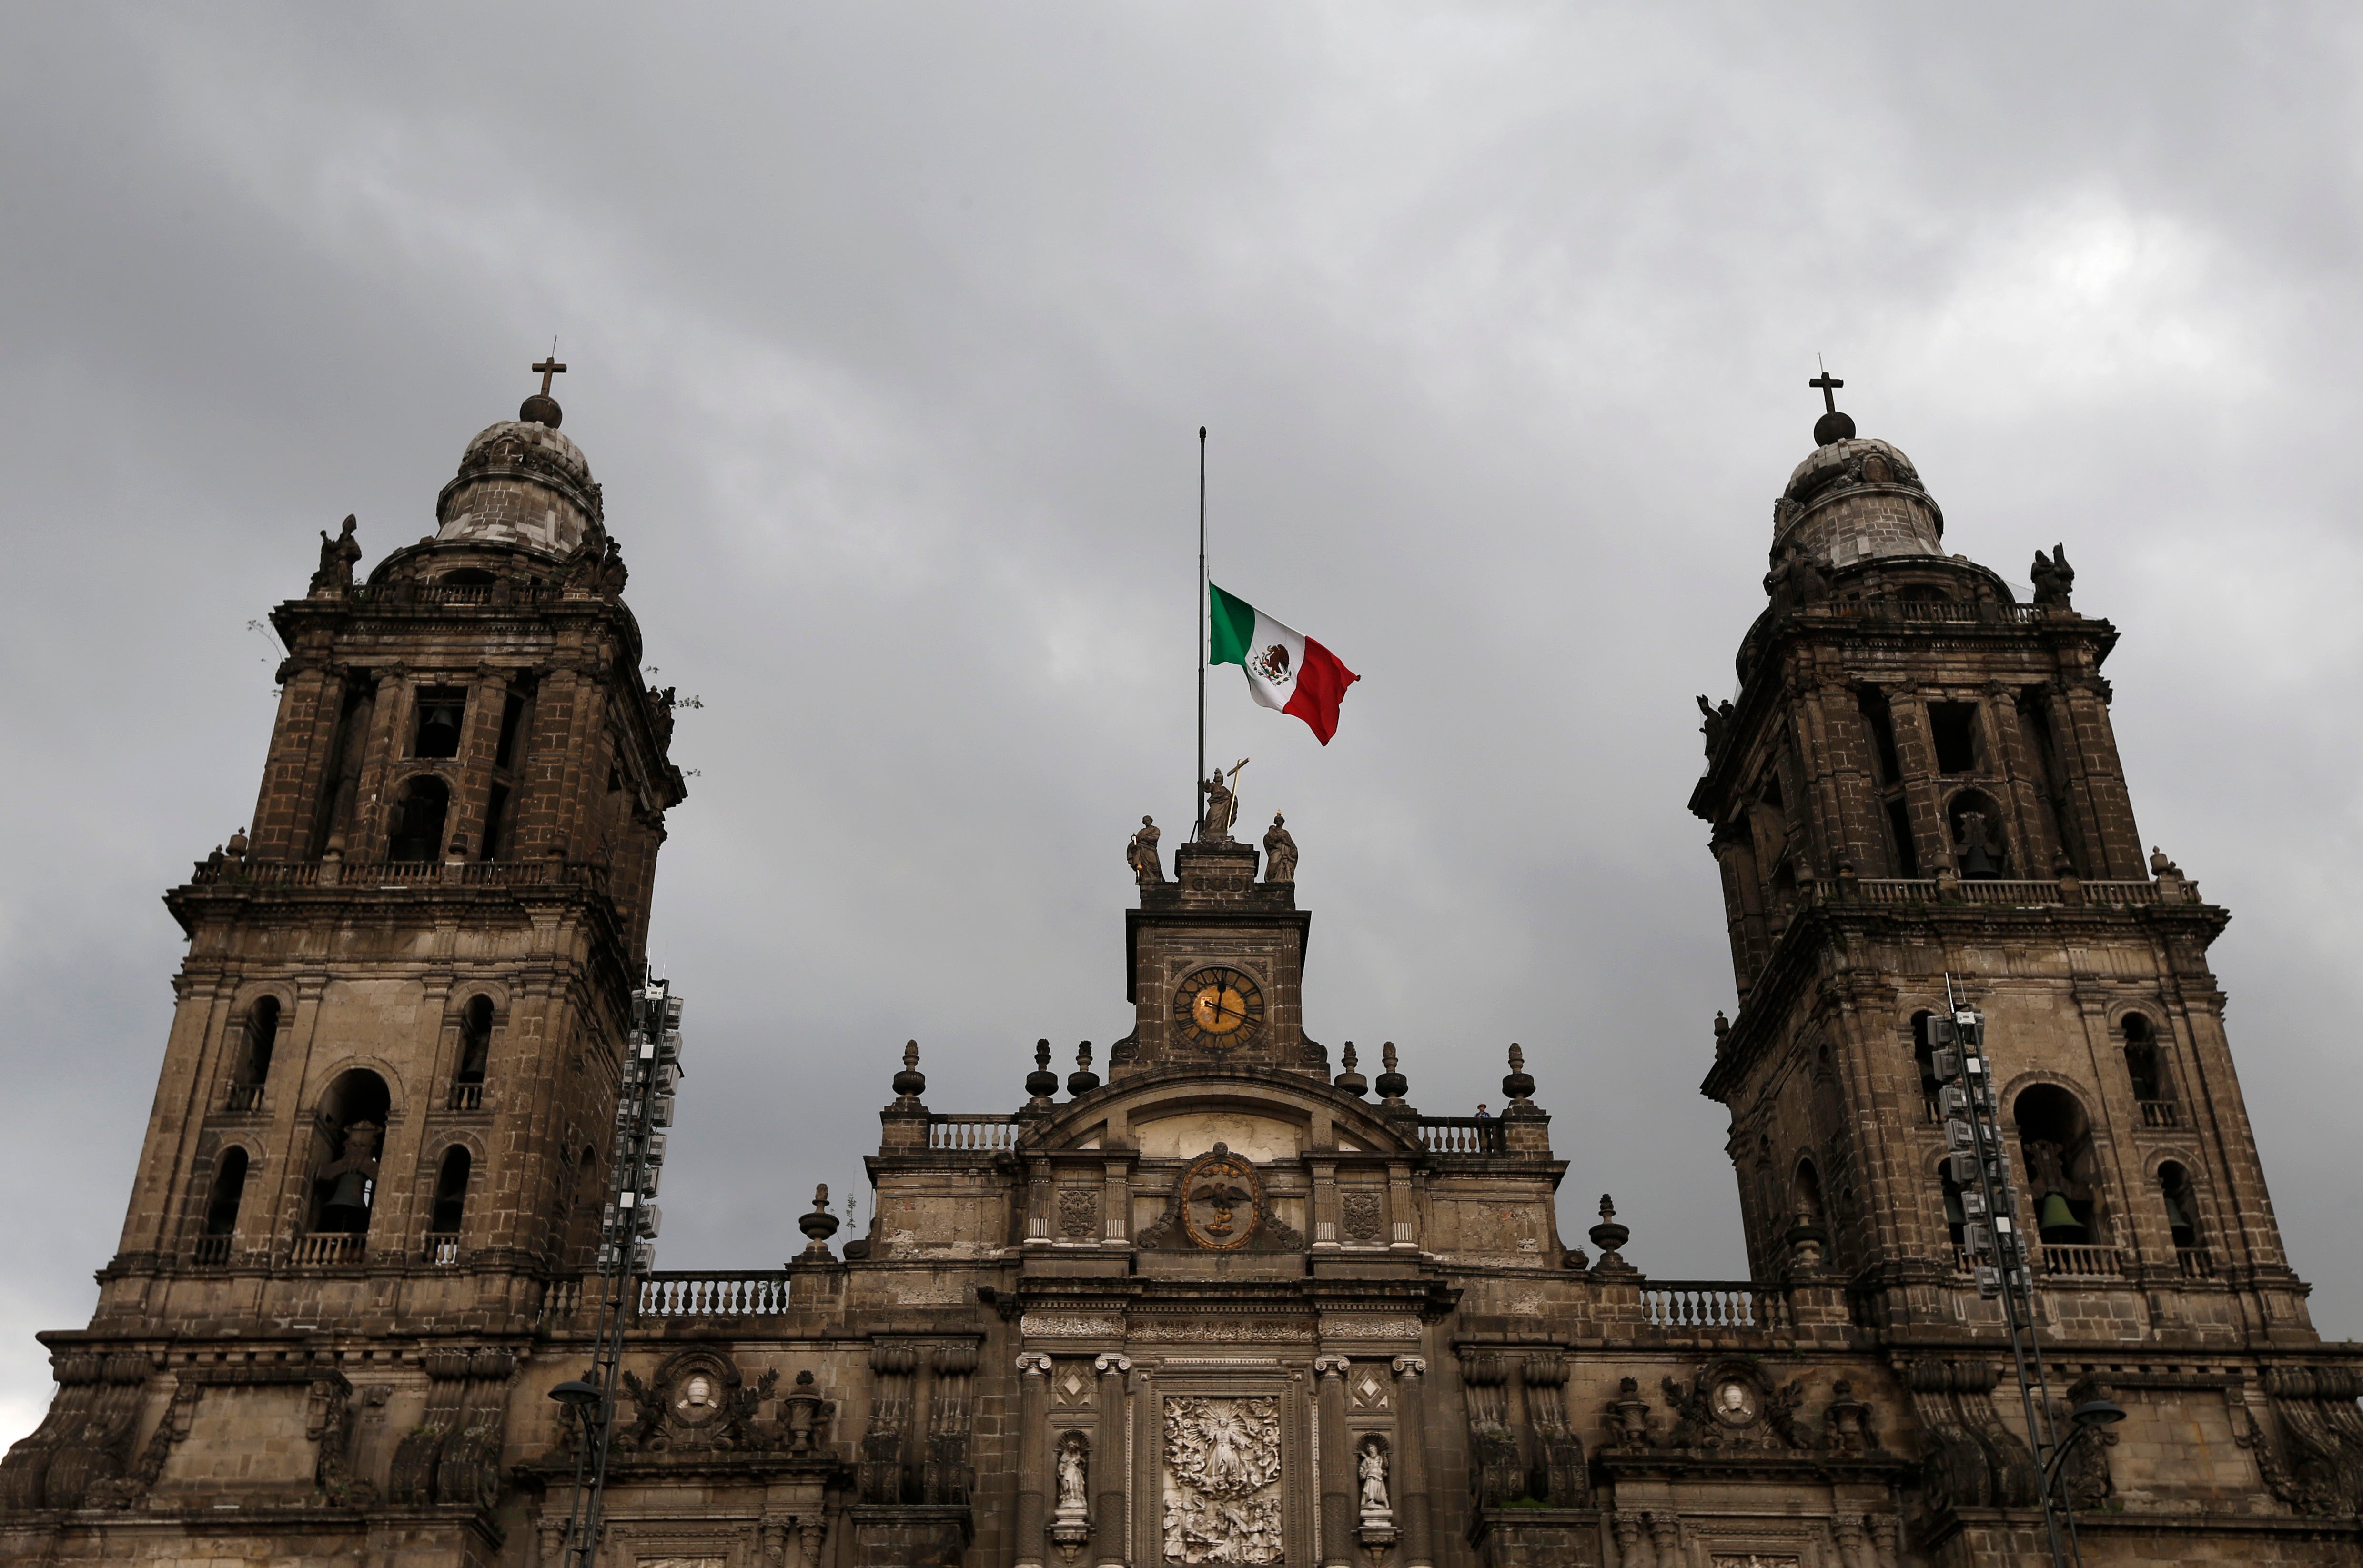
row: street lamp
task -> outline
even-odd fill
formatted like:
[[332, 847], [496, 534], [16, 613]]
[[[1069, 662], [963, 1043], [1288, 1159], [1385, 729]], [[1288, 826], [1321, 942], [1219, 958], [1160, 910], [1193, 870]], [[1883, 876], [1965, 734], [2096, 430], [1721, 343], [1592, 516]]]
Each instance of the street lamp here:
[[2070, 1414], [2071, 1430], [2067, 1439], [2058, 1446], [2046, 1468], [2043, 1479], [2045, 1490], [2048, 1495], [2066, 1459], [2079, 1441], [2089, 1434], [2096, 1434], [2102, 1428], [2126, 1419], [2126, 1411], [2111, 1400], [2096, 1399], [2079, 1405]]
[[601, 1394], [596, 1386], [582, 1379], [570, 1379], [556, 1386], [549, 1392], [549, 1397], [566, 1406], [571, 1412], [582, 1412], [600, 1403]]
[[[2101, 1429], [2124, 1420], [2127, 1413], [2112, 1400], [2095, 1398], [2079, 1405], [2070, 1414], [2070, 1432], [2054, 1450], [2042, 1476], [2043, 1496], [2048, 1508], [2053, 1489], [2066, 1459], [2080, 1441], [2091, 1434], [2097, 1441]], [[2077, 1540], [2072, 1499], [2063, 1493], [2059, 1500], [2062, 1512], [2067, 1516], [2070, 1551], [2077, 1563], [2081, 1564], [2080, 1543]], [[2057, 1557], [2057, 1542], [2055, 1538], [2054, 1551]]]

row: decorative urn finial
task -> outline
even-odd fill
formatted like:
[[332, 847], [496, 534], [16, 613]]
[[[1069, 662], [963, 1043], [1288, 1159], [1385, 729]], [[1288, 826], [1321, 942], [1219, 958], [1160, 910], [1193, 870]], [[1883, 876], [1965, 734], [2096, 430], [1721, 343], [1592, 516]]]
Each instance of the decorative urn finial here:
[[1518, 1043], [1513, 1043], [1508, 1049], [1507, 1057], [1510, 1072], [1502, 1079], [1502, 1089], [1511, 1105], [1505, 1109], [1532, 1109], [1531, 1097], [1536, 1087], [1534, 1078], [1525, 1072], [1522, 1049]]
[[1381, 1058], [1383, 1070], [1376, 1081], [1376, 1088], [1384, 1104], [1392, 1108], [1402, 1108], [1407, 1088], [1407, 1079], [1398, 1069], [1398, 1055], [1394, 1043], [1390, 1041], [1382, 1043]]
[[915, 1103], [926, 1088], [926, 1079], [917, 1069], [919, 1052], [915, 1039], [907, 1042], [903, 1056], [903, 1067], [893, 1077], [892, 1087], [902, 1100]]
[[1358, 1061], [1356, 1047], [1350, 1040], [1342, 1046], [1342, 1069], [1333, 1079], [1333, 1087], [1358, 1099], [1367, 1094], [1370, 1086], [1367, 1078], [1357, 1070]]
[[1067, 1088], [1071, 1097], [1080, 1097], [1097, 1089], [1101, 1085], [1101, 1077], [1092, 1070], [1093, 1049], [1092, 1043], [1087, 1040], [1079, 1043], [1077, 1054], [1077, 1070], [1067, 1078]]
[[1026, 1077], [1025, 1082], [1029, 1099], [1026, 1109], [1029, 1112], [1047, 1113], [1059, 1085], [1059, 1077], [1049, 1068], [1050, 1050], [1049, 1042], [1046, 1038], [1037, 1041], [1035, 1055], [1036, 1067]]
[[1629, 1228], [1615, 1222], [1613, 1197], [1603, 1193], [1599, 1209], [1603, 1222], [1591, 1228], [1588, 1233], [1594, 1245], [1601, 1249], [1600, 1267], [1612, 1270], [1623, 1264], [1619, 1250], [1630, 1238]]
[[830, 1261], [827, 1242], [842, 1224], [828, 1209], [828, 1190], [826, 1183], [816, 1186], [813, 1210], [798, 1218], [798, 1228], [809, 1239], [802, 1258], [808, 1261]]

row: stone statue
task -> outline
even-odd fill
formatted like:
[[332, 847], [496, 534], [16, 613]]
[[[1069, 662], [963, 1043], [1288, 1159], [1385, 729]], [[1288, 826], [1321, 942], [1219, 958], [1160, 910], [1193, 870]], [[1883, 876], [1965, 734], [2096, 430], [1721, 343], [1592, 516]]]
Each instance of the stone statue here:
[[1360, 1508], [1363, 1515], [1386, 1514], [1391, 1511], [1388, 1495], [1387, 1477], [1388, 1462], [1381, 1441], [1374, 1435], [1366, 1439], [1361, 1446], [1357, 1466], [1360, 1481]]
[[356, 540], [357, 517], [349, 513], [342, 523], [339, 535], [333, 540], [322, 530], [318, 567], [310, 581], [310, 590], [315, 592], [326, 590], [349, 590], [353, 582], [355, 567], [361, 558], [361, 551]]
[[1161, 885], [1164, 881], [1159, 853], [1159, 841], [1161, 835], [1150, 816], [1143, 815], [1141, 827], [1128, 840], [1126, 855], [1127, 863], [1135, 872], [1139, 886]]
[[1705, 739], [1705, 754], [1711, 758], [1717, 754], [1728, 731], [1735, 707], [1732, 701], [1725, 700], [1718, 705], [1711, 705], [1705, 694], [1696, 696], [1697, 704], [1704, 718], [1701, 727]]
[[1057, 1511], [1061, 1514], [1081, 1514], [1088, 1512], [1086, 1462], [1084, 1441], [1079, 1433], [1069, 1433], [1060, 1442], [1057, 1456], [1058, 1492]]
[[1283, 814], [1277, 812], [1263, 839], [1267, 863], [1265, 879], [1267, 883], [1293, 883], [1299, 851], [1292, 837], [1285, 828]]
[[1217, 768], [1203, 785], [1204, 807], [1200, 837], [1202, 842], [1226, 844], [1232, 843], [1230, 829], [1237, 819], [1237, 801], [1235, 790], [1237, 777], [1249, 760], [1243, 758], [1228, 771], [1227, 781], [1223, 770]]
[[1801, 607], [1821, 602], [1828, 597], [1829, 588], [1826, 566], [1803, 547], [1792, 545], [1763, 580], [1776, 620]]
[[2051, 605], [2065, 609], [2069, 608], [2075, 573], [2065, 556], [2064, 545], [2056, 545], [2053, 554], [2047, 557], [2040, 548], [2036, 552], [2030, 573], [2034, 590], [2034, 602], [2038, 605]]

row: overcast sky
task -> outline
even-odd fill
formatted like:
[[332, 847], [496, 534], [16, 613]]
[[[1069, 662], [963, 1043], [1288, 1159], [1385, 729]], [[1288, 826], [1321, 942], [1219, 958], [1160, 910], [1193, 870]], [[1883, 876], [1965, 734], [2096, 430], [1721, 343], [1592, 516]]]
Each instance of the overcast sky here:
[[1245, 757], [1244, 819], [1284, 808], [1302, 847], [1309, 1030], [1327, 1043], [1395, 1041], [1423, 1110], [1468, 1113], [1522, 1041], [1564, 1157], [1569, 1240], [1613, 1190], [1638, 1266], [1664, 1277], [1745, 1273], [1721, 1110], [1696, 1092], [1733, 985], [1707, 833], [1683, 808], [1701, 760], [1692, 693], [1729, 694], [1735, 646], [1760, 605], [1772, 498], [1810, 445], [1819, 352], [1864, 431], [1902, 446], [1946, 509], [1948, 544], [2021, 582], [2035, 547], [2066, 541], [2082, 608], [2119, 624], [2114, 714], [2141, 827], [2236, 916], [2213, 955], [2279, 1217], [2326, 1333], [2363, 1332], [2363, 1256], [2353, 1237], [2357, 725], [2357, 12], [2343, 6], [1390, 7], [1343, 6], [9, 7], [0, 28], [0, 511], [8, 549], [3, 780], [17, 813], [0, 876], [13, 1259], [0, 1280], [0, 1438], [31, 1427], [50, 1387], [35, 1330], [82, 1326], [122, 1219], [183, 945], [157, 895], [248, 818], [272, 712], [274, 649], [249, 624], [305, 587], [321, 529], [355, 512], [369, 561], [420, 536], [469, 436], [513, 411], [556, 334], [567, 423], [603, 483], [651, 665], [705, 706], [682, 715], [674, 755], [693, 775], [660, 867], [652, 953], [688, 998], [688, 1058], [660, 1265], [775, 1267], [815, 1181], [855, 1192], [903, 1040], [918, 1037], [935, 1110], [1013, 1109], [1034, 1043], [1123, 1035], [1124, 838], [1144, 811], [1175, 829], [1191, 814], [1195, 428], [1209, 425], [1215, 580], [1326, 643], [1362, 674], [1330, 747], [1215, 676], [1210, 749]]

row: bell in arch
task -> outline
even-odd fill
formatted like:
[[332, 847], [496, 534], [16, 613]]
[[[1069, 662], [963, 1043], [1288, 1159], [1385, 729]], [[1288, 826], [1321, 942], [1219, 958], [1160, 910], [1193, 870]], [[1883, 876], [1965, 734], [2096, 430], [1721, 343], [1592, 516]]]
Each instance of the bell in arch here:
[[2177, 1245], [2185, 1246], [2192, 1244], [2196, 1231], [2186, 1212], [2174, 1194], [2170, 1191], [2165, 1195], [2165, 1209], [2172, 1238]]
[[322, 1210], [323, 1229], [359, 1233], [366, 1229], [369, 1217], [368, 1196], [365, 1175], [358, 1169], [348, 1169], [338, 1176]]
[[2055, 1189], [2045, 1194], [2038, 1209], [2037, 1227], [2040, 1237], [2047, 1243], [2081, 1244], [2088, 1240], [2088, 1230], [2075, 1216], [2064, 1194]]

